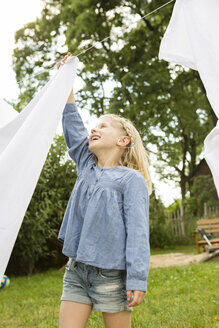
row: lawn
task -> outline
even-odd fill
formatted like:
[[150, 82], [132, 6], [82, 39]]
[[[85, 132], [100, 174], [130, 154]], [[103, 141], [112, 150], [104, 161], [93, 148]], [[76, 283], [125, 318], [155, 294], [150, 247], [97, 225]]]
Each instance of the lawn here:
[[[216, 261], [215, 263], [209, 263], [193, 264], [188, 266], [151, 269], [149, 274], [148, 285], [148, 292], [143, 303], [139, 306], [134, 308], [132, 315], [132, 328], [188, 328], [193, 327], [202, 328], [219, 327], [219, 315], [218, 311], [219, 307], [218, 297], [219, 293], [218, 274], [219, 265]], [[0, 291], [0, 328], [28, 328], [32, 327], [47, 328], [53, 328], [58, 327], [58, 317], [60, 301], [59, 301], [62, 289], [62, 278], [65, 270], [51, 271], [26, 277], [11, 278], [11, 284], [9, 288]], [[96, 313], [92, 312], [87, 325], [88, 328], [99, 328], [104, 327], [101, 313]]]
[[165, 254], [172, 253], [176, 253], [193, 254], [197, 254], [197, 251], [195, 245], [187, 245], [183, 246], [183, 245], [181, 246], [176, 246], [171, 248], [163, 249], [155, 248], [157, 249], [151, 249], [151, 255]]

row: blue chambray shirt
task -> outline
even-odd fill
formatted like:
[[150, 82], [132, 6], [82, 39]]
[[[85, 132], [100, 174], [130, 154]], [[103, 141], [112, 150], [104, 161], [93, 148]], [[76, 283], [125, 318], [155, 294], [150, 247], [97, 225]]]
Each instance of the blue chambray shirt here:
[[124, 269], [127, 271], [126, 280], [126, 290], [139, 290], [146, 291], [150, 257], [149, 234], [149, 200], [147, 187], [143, 176], [135, 170], [122, 166], [118, 166], [110, 168], [101, 168], [95, 163], [93, 154], [88, 150], [88, 132], [85, 128], [75, 103], [70, 103], [65, 106], [62, 119], [64, 136], [67, 145], [69, 149], [69, 154], [76, 164], [78, 176], [67, 206], [62, 224], [59, 232], [58, 239], [64, 242], [62, 253], [72, 258], [77, 261], [98, 267], [108, 269]]

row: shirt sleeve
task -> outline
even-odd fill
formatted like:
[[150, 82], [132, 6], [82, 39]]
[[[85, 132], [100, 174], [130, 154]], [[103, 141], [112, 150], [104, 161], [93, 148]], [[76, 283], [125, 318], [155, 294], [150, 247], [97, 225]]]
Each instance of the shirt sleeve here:
[[144, 178], [138, 175], [136, 175], [130, 179], [126, 185], [124, 193], [124, 217], [125, 221], [127, 238], [126, 241], [126, 272], [127, 270], [126, 290], [136, 290], [147, 291], [147, 281], [149, 269], [150, 255], [149, 232], [149, 201], [148, 190]]
[[69, 150], [68, 152], [70, 157], [73, 159], [77, 167], [78, 173], [79, 173], [87, 166], [89, 162], [94, 162], [93, 155], [89, 150], [88, 145], [88, 132], [84, 125], [75, 103], [68, 103], [65, 107], [63, 113], [62, 122], [64, 137]]

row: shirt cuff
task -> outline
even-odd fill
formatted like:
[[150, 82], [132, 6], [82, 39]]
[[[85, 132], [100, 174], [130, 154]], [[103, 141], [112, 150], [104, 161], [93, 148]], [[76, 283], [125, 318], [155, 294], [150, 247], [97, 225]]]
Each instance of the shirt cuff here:
[[134, 279], [130, 280], [127, 280], [126, 283], [126, 288], [127, 292], [129, 290], [137, 290], [146, 292], [147, 290], [147, 281], [137, 280], [133, 280]]

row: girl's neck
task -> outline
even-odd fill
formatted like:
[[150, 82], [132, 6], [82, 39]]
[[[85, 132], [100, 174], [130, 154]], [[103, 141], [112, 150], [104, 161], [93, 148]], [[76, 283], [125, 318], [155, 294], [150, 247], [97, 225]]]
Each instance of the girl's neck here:
[[120, 165], [120, 161], [122, 154], [121, 150], [107, 151], [106, 149], [103, 151], [99, 151], [98, 154], [95, 154], [97, 159], [97, 164], [99, 167], [106, 168], [110, 168], [115, 167]]
[[99, 156], [97, 158], [97, 163], [99, 167], [105, 168], [109, 168], [114, 167], [119, 165], [119, 161], [120, 157], [118, 156], [112, 156], [111, 154], [107, 154], [110, 156], [106, 156], [106, 154], [102, 154], [102, 157], [101, 154], [99, 154]]
[[98, 159], [97, 165], [102, 168], [110, 168], [114, 167], [119, 166], [119, 163], [117, 162], [107, 161], [103, 162], [105, 161], [101, 161]]

